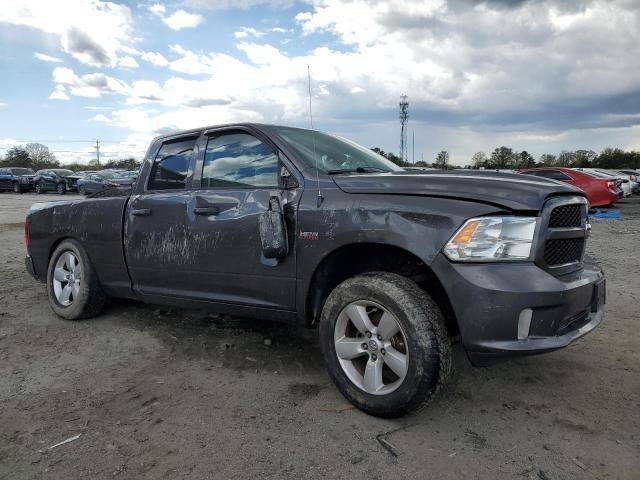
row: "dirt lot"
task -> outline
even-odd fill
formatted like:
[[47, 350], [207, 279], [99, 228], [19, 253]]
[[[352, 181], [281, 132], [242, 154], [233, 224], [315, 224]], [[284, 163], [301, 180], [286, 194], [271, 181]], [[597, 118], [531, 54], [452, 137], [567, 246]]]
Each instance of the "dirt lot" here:
[[[640, 307], [640, 197], [621, 203], [622, 220], [595, 220], [589, 251], [603, 264], [608, 275], [608, 299], [605, 321], [596, 331], [565, 350], [548, 355], [518, 360], [485, 369], [472, 368], [458, 347], [456, 354], [456, 378], [438, 401], [419, 413], [394, 421], [376, 419], [348, 407], [325, 373], [314, 331], [214, 316], [196, 311], [170, 311], [133, 302], [113, 301], [98, 319], [73, 323], [56, 318], [48, 306], [44, 287], [25, 273], [22, 219], [31, 202], [43, 200], [43, 196], [0, 194], [0, 407], [0, 478], [15, 479], [49, 478], [365, 478], [370, 479], [415, 478], [639, 479], [640, 475], [640, 341], [637, 313]], [[397, 457], [384, 448], [376, 437], [385, 433]], [[79, 434], [79, 439], [48, 451], [50, 446]]]

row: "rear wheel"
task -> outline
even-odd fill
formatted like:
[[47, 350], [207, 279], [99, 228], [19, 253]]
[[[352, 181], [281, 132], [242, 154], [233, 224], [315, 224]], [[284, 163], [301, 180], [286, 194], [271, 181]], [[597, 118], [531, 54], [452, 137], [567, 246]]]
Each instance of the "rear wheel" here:
[[47, 275], [47, 281], [49, 301], [52, 308], [57, 315], [70, 320], [95, 317], [103, 307], [106, 297], [102, 290], [93, 266], [82, 246], [74, 240], [64, 240], [56, 249], [50, 259]]
[[451, 368], [450, 343], [445, 329], [443, 316], [432, 299], [412, 281], [399, 275], [380, 272], [356, 276], [343, 282], [331, 293], [324, 306], [320, 326], [320, 342], [331, 378], [346, 398], [363, 411], [381, 417], [397, 417], [423, 406], [435, 396], [450, 374]]

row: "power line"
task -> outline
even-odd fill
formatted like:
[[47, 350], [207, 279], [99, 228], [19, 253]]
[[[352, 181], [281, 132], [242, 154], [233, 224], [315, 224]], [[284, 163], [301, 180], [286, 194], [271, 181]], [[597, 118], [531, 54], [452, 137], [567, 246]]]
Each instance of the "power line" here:
[[[16, 142], [23, 143], [93, 143], [95, 140], [79, 139], [19, 139], [11, 139]], [[101, 143], [121, 143], [121, 140], [101, 140]], [[123, 144], [126, 145], [135, 145], [133, 144]]]
[[[132, 154], [140, 154], [144, 152], [142, 150], [138, 151], [131, 150], [129, 151], [102, 151], [101, 154], [103, 156], [117, 155]], [[50, 153], [68, 153], [85, 154], [90, 155], [94, 153], [90, 150], [76, 151], [68, 150], [54, 150], [50, 149]], [[14, 147], [0, 147], [0, 150], [9, 150]]]

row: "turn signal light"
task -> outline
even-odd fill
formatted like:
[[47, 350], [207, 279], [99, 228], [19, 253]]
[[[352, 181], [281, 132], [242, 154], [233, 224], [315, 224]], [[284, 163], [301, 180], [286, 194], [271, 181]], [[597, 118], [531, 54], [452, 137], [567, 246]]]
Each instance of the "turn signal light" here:
[[450, 241], [450, 243], [455, 244], [465, 244], [470, 241], [480, 222], [479, 220], [470, 220]]

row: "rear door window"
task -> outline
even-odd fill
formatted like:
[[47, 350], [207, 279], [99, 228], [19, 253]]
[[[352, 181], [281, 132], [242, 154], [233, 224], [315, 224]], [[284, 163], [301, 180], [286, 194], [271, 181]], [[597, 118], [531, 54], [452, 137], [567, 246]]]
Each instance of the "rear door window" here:
[[181, 139], [163, 144], [155, 160], [150, 174], [147, 188], [150, 190], [169, 190], [184, 189], [186, 185], [186, 181], [189, 174], [194, 151], [195, 138], [191, 137], [186, 139]]

